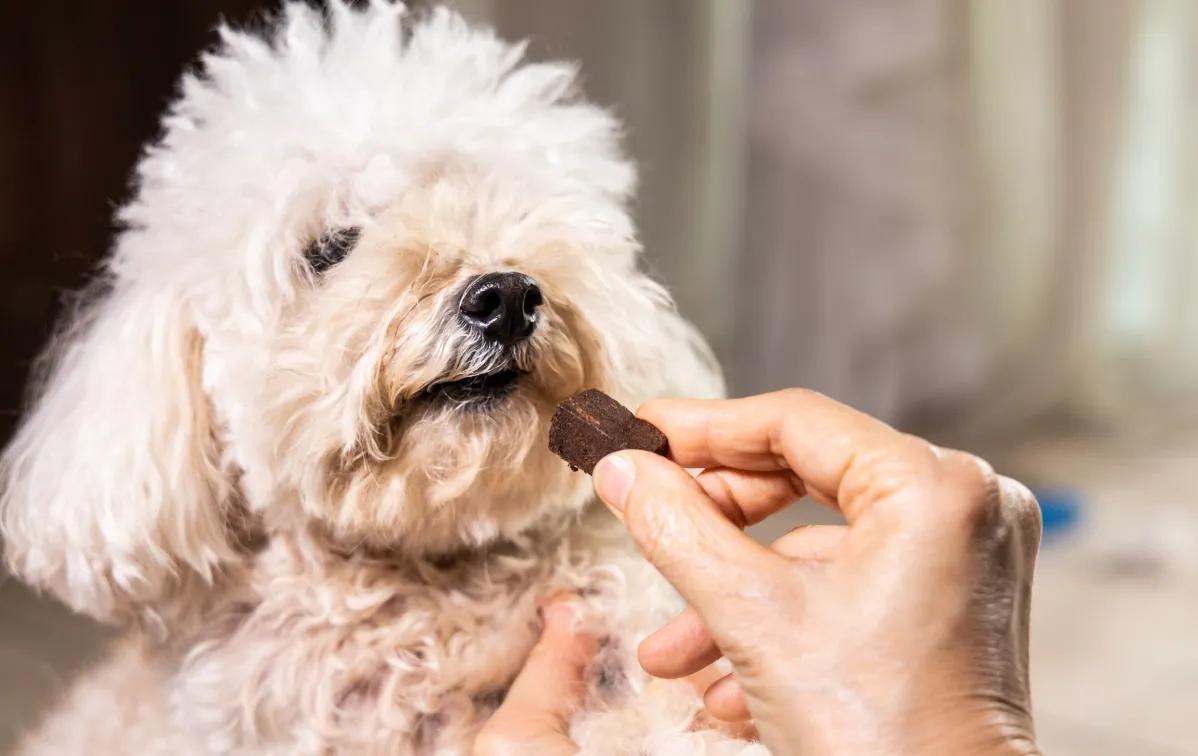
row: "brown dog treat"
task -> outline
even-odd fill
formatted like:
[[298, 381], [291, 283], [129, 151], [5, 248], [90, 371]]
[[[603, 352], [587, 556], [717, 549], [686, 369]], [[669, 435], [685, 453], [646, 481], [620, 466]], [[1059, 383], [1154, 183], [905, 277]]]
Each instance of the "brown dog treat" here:
[[636, 417], [626, 408], [599, 390], [588, 389], [570, 397], [560, 404], [552, 417], [549, 433], [549, 449], [562, 458], [575, 470], [583, 470], [590, 475], [599, 460], [608, 454], [625, 449], [636, 449], [648, 451], [664, 456], [668, 454], [668, 442], [664, 434], [649, 422]]

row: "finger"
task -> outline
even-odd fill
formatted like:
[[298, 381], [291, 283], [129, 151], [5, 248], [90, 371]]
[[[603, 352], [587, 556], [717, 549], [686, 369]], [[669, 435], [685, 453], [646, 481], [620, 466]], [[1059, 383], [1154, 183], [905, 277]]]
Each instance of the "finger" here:
[[[752, 722], [746, 718], [742, 720], [726, 720], [713, 716], [705, 708], [696, 713], [693, 725], [694, 729], [712, 729], [721, 731], [730, 736], [738, 739], [749, 740], [757, 739], [757, 732]], [[712, 685], [726, 676], [727, 670], [718, 664], [713, 664], [687, 677], [687, 681], [702, 698]]]
[[693, 674], [719, 659], [721, 654], [705, 624], [694, 609], [688, 608], [668, 623], [644, 639], [638, 647], [637, 654], [639, 663], [646, 672], [655, 677], [673, 679]]
[[729, 674], [716, 681], [709, 687], [704, 695], [704, 704], [708, 712], [716, 718], [728, 722], [741, 722], [749, 719], [751, 715], [746, 702], [743, 690], [733, 675]]
[[588, 634], [576, 632], [574, 611], [568, 601], [556, 600], [543, 607], [544, 628], [524, 667], [513, 683], [502, 704], [482, 728], [476, 741], [475, 753], [490, 756], [509, 753], [572, 754], [578, 750], [567, 735], [569, 718], [580, 703], [584, 690], [583, 673], [596, 651], [596, 639]]
[[756, 471], [791, 469], [817, 498], [836, 503], [851, 523], [879, 497], [910, 488], [902, 485], [912, 479], [932, 477], [937, 457], [929, 444], [900, 433], [884, 423], [814, 392], [795, 389], [734, 400], [658, 399], [642, 405], [637, 414], [660, 428], [668, 436], [672, 458], [684, 467], [723, 467]]
[[507, 709], [508, 714], [539, 717], [545, 720], [562, 721], [571, 713], [580, 699], [583, 690], [582, 679], [583, 671], [596, 650], [596, 639], [588, 634], [574, 632], [575, 612], [569, 602], [560, 600], [548, 604], [543, 608], [544, 626], [540, 640], [533, 649], [526, 664], [512, 685], [501, 709]]
[[790, 470], [774, 471], [746, 471], [727, 468], [709, 468], [695, 478], [704, 491], [731, 522], [741, 528], [754, 524], [770, 514], [780, 510], [802, 498], [806, 492], [802, 482]]
[[[655, 677], [674, 679], [691, 675], [717, 660], [722, 655], [711, 634], [698, 614], [693, 609], [688, 608], [642, 641], [637, 650], [638, 660], [644, 670]], [[825, 561], [831, 558], [848, 531], [847, 526], [806, 525], [794, 529], [772, 543], [769, 548], [793, 560]]]
[[723, 667], [727, 666], [713, 663], [689, 675], [685, 679], [699, 695], [703, 695], [711, 685], [728, 674], [728, 669]]
[[820, 562], [830, 560], [834, 555], [836, 550], [848, 533], [848, 527], [843, 525], [801, 525], [788, 532], [773, 542], [770, 548], [780, 554], [794, 560]]
[[761, 595], [764, 585], [774, 580], [773, 572], [783, 566], [779, 558], [741, 531], [720, 510], [690, 473], [667, 459], [646, 452], [626, 451], [607, 456], [594, 468], [594, 483], [599, 496], [620, 517], [641, 552], [709, 623], [714, 616], [734, 618], [740, 605]]

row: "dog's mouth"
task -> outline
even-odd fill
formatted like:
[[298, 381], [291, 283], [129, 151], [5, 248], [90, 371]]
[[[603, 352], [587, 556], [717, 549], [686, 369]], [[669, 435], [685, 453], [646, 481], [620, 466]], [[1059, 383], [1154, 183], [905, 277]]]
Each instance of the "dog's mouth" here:
[[511, 394], [516, 388], [523, 373], [515, 368], [507, 368], [490, 373], [472, 376], [462, 379], [435, 383], [424, 390], [424, 397], [434, 401], [441, 401], [478, 408], [483, 408], [494, 405]]

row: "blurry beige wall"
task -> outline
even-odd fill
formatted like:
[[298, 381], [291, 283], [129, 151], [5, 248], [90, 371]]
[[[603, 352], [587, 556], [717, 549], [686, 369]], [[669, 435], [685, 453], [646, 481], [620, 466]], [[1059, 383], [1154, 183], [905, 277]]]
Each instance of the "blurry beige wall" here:
[[970, 5], [968, 99], [972, 115], [970, 160], [976, 202], [969, 247], [979, 264], [970, 280], [990, 357], [990, 419], [1020, 420], [1045, 407], [1063, 408], [1078, 416], [1117, 420], [1139, 409], [1193, 398], [1198, 354], [1198, 231], [1194, 177], [1198, 168], [1193, 112], [1198, 99], [1198, 6], [1188, 0], [1114, 0], [1097, 4], [1083, 0], [1012, 0], [1004, 3], [976, 1]]
[[1198, 279], [1193, 109], [1198, 101], [1198, 8], [1189, 0], [860, 0], [657, 0], [472, 0], [457, 3], [469, 16], [495, 24], [503, 35], [531, 38], [534, 55], [580, 59], [587, 95], [614, 108], [628, 122], [630, 148], [641, 166], [642, 188], [636, 210], [652, 270], [672, 286], [682, 308], [712, 339], [738, 394], [797, 384], [812, 386], [891, 419], [971, 436], [1012, 429], [1052, 411], [1113, 420], [1146, 404], [1191, 395], [1198, 382]]

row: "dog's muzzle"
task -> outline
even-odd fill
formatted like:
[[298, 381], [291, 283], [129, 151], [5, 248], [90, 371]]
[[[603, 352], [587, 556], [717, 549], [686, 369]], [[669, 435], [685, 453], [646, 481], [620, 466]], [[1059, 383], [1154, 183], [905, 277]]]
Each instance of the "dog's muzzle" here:
[[544, 302], [542, 293], [534, 279], [523, 273], [508, 271], [483, 274], [469, 281], [463, 289], [458, 304], [458, 319], [462, 326], [477, 336], [479, 352], [489, 355], [482, 371], [465, 378], [433, 384], [425, 391], [429, 396], [472, 407], [488, 407], [512, 393], [523, 374], [516, 358], [516, 352], [532, 335], [538, 323], [538, 309]]

